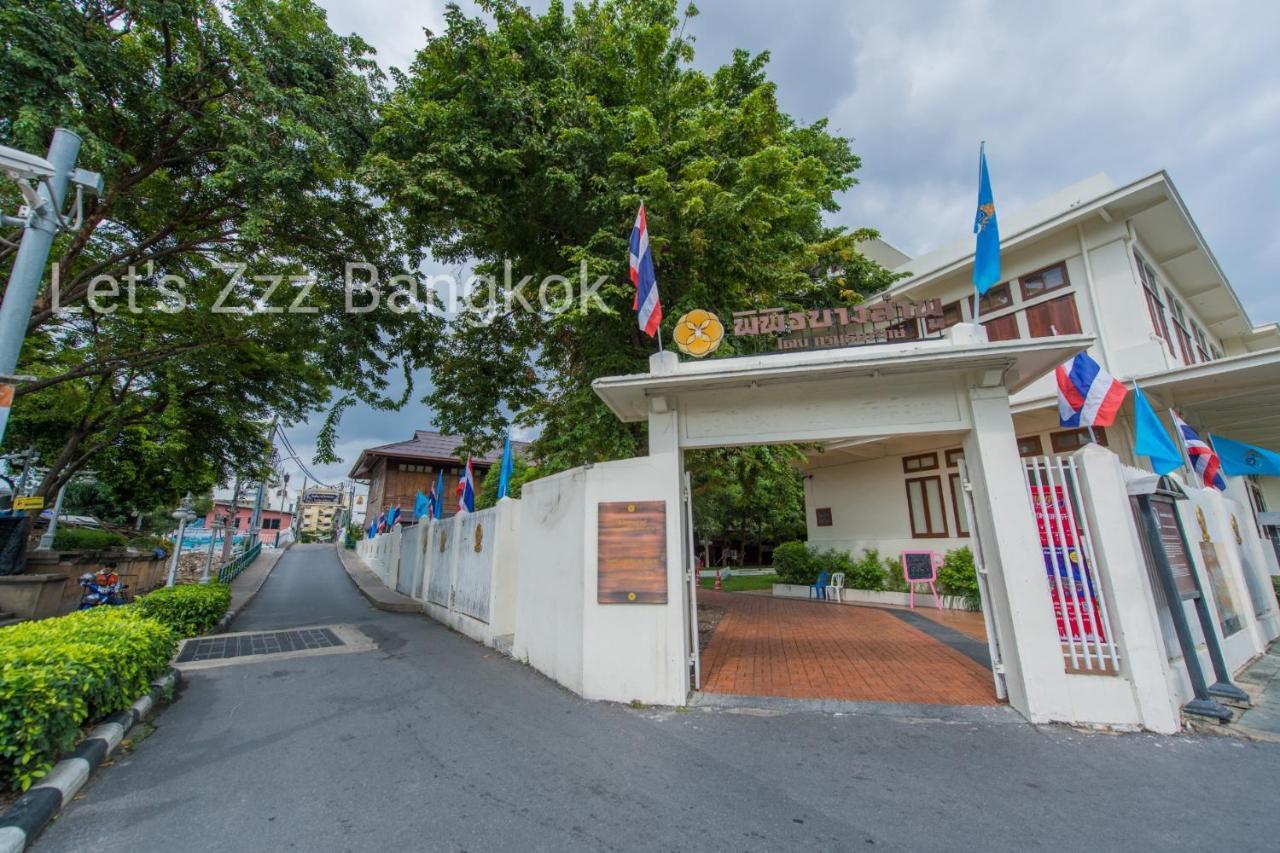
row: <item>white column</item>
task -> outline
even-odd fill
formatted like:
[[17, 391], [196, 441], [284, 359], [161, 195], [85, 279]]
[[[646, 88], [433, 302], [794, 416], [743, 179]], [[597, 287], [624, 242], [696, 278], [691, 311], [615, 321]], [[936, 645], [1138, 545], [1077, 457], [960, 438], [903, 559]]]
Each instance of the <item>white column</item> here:
[[1103, 585], [1115, 641], [1120, 643], [1121, 672], [1131, 683], [1137, 712], [1145, 728], [1170, 735], [1180, 730], [1180, 714], [1177, 699], [1170, 691], [1171, 678], [1158, 610], [1129, 501], [1119, 456], [1096, 445], [1089, 445], [1075, 455], [1089, 528], [1092, 533], [1095, 558], [1101, 565], [1094, 570], [1095, 579]]
[[1066, 687], [1063, 660], [1047, 582], [1042, 550], [1026, 490], [1006, 389], [1002, 386], [991, 388], [970, 387], [968, 394], [973, 426], [963, 445], [973, 488], [976, 519], [992, 594], [990, 611], [996, 623], [1011, 705], [1033, 722], [1072, 719]]

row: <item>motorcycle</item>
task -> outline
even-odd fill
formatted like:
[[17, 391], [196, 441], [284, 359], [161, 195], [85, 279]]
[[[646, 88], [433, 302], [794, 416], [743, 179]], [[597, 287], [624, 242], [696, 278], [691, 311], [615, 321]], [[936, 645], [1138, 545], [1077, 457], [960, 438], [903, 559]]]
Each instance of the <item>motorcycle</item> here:
[[114, 570], [114, 566], [109, 565], [95, 573], [85, 573], [80, 576], [79, 583], [83, 590], [78, 610], [84, 610], [99, 606], [118, 606], [126, 603], [124, 591], [129, 587], [121, 585], [120, 577]]

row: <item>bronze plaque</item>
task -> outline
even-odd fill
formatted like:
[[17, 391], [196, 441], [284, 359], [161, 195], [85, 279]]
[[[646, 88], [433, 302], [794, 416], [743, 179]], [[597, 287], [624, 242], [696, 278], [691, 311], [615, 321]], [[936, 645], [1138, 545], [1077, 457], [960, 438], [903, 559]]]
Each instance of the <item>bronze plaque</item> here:
[[1183, 600], [1197, 598], [1199, 594], [1193, 573], [1190, 557], [1184, 549], [1180, 521], [1172, 500], [1153, 498], [1151, 504], [1158, 523], [1159, 533], [1178, 592]]
[[630, 603], [647, 603], [666, 604], [667, 596], [665, 501], [605, 502], [598, 505], [598, 586], [597, 599], [599, 604]]

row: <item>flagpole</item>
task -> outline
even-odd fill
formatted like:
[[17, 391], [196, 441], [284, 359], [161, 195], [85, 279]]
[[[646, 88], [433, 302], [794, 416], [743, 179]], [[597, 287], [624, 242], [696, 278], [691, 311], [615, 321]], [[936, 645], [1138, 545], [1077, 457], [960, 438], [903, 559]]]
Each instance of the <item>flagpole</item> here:
[[664, 352], [660, 323], [656, 329], [657, 333], [657, 338], [659, 346], [659, 352]]
[[1179, 419], [1174, 409], [1171, 406], [1168, 410], [1174, 426], [1178, 441], [1178, 445], [1181, 452], [1184, 464], [1188, 471], [1192, 482], [1200, 486], [1205, 485], [1197, 480], [1197, 476], [1194, 466], [1191, 461], [1187, 450], [1185, 436], [1179, 425]]

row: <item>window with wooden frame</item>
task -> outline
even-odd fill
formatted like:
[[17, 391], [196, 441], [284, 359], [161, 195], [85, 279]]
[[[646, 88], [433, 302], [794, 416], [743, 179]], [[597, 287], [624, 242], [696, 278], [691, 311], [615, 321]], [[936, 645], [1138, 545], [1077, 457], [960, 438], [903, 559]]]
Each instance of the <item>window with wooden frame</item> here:
[[959, 537], [970, 537], [970, 532], [968, 526], [967, 514], [963, 500], [963, 491], [960, 475], [952, 472], [949, 476], [949, 483], [952, 503], [954, 527]]
[[904, 456], [902, 460], [903, 469], [905, 473], [911, 473], [930, 470], [934, 470], [938, 468], [938, 457], [936, 452], [921, 454], [910, 456]]
[[1021, 294], [1023, 301], [1029, 301], [1050, 292], [1070, 285], [1065, 262], [1061, 262], [1021, 277], [1019, 281]]
[[1197, 348], [1197, 353], [1201, 363], [1209, 361], [1207, 338], [1203, 330], [1195, 323], [1191, 321], [1190, 325], [1195, 341]]
[[1074, 294], [1068, 294], [1061, 297], [1045, 301], [1025, 309], [1030, 337], [1037, 338], [1069, 334], [1077, 334], [1081, 332], [1081, 325], [1076, 306]]
[[911, 529], [913, 538], [946, 538], [948, 534], [941, 476], [934, 476], [906, 479], [906, 488]]
[[[1090, 443], [1092, 439], [1087, 428], [1067, 430], [1051, 433], [1050, 437], [1051, 447], [1055, 453], [1069, 453], [1079, 449]], [[1098, 444], [1102, 446], [1108, 446], [1108, 440], [1105, 428], [1095, 426], [1094, 431]]]
[[945, 451], [945, 462], [947, 468], [953, 468], [958, 467], [959, 461], [964, 458], [964, 451], [961, 447]]
[[1019, 455], [1024, 458], [1043, 455], [1043, 447], [1041, 439], [1039, 435], [1031, 435], [1017, 438], [1017, 444]]
[[[992, 287], [982, 296], [979, 303], [980, 311], [983, 315], [996, 312], [1013, 305], [1013, 301], [1009, 283], [1006, 282]], [[972, 296], [969, 301], [972, 307]]]
[[941, 331], [963, 321], [962, 301], [958, 300], [943, 306], [943, 314], [941, 318], [934, 317], [926, 318], [926, 331], [931, 333]]
[[1147, 304], [1153, 328], [1157, 335], [1172, 346], [1172, 342], [1168, 329], [1165, 314], [1164, 305], [1159, 295], [1159, 291], [1154, 270], [1145, 260], [1142, 256], [1135, 251], [1134, 256]]
[[1174, 323], [1176, 335], [1184, 364], [1189, 365], [1196, 363], [1192, 353], [1191, 339], [1187, 330], [1186, 321], [1182, 307], [1176, 300], [1169, 289], [1165, 287], [1165, 293], [1167, 298], [1170, 311]]
[[833, 524], [832, 509], [828, 507], [815, 509], [816, 522], [816, 526], [821, 527], [831, 527]]
[[1002, 317], [987, 321], [982, 324], [987, 332], [988, 341], [992, 342], [1019, 339], [1020, 335], [1016, 314], [1010, 314]]

